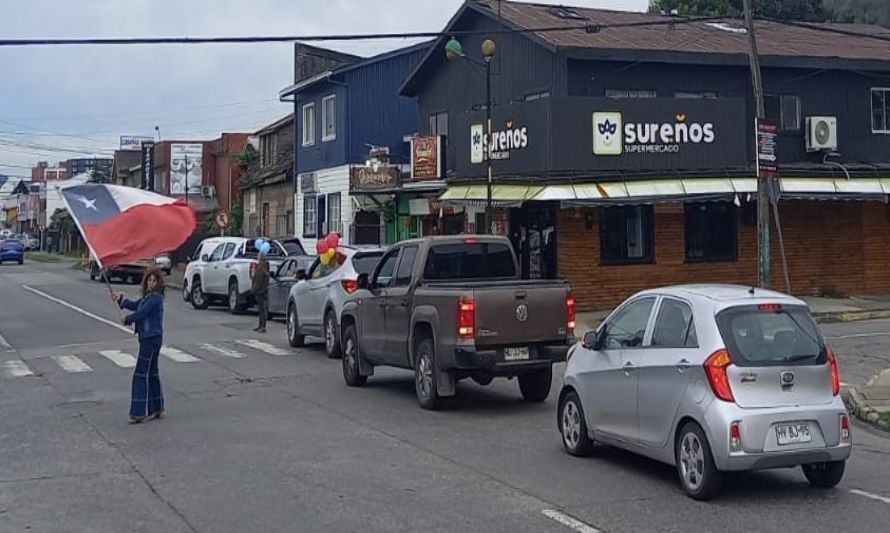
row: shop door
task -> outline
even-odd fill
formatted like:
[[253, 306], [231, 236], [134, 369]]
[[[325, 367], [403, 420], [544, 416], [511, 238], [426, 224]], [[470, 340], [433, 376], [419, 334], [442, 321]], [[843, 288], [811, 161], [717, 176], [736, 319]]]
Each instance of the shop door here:
[[460, 214], [444, 215], [442, 218], [443, 225], [442, 234], [447, 235], [456, 235], [463, 234], [465, 229], [465, 213], [458, 213]]
[[557, 237], [556, 224], [557, 206], [552, 203], [537, 202], [510, 210], [510, 238], [519, 256], [520, 265], [523, 279], [557, 279]]
[[355, 244], [376, 245], [380, 245], [380, 218], [379, 213], [372, 211], [363, 211], [356, 212], [354, 219], [354, 240]]
[[317, 230], [316, 234], [319, 238], [323, 238], [328, 235], [326, 219], [327, 215], [326, 200], [326, 195], [320, 194], [317, 198]]

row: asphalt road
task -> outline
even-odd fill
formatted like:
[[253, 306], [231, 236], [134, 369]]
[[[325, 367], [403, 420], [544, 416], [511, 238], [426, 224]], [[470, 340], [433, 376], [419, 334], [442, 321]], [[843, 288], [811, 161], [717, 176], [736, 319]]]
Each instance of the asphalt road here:
[[[564, 454], [555, 426], [555, 395], [544, 405], [523, 404], [515, 382], [497, 381], [487, 388], [461, 382], [458, 399], [441, 412], [423, 412], [415, 403], [411, 373], [379, 369], [366, 388], [350, 389], [343, 384], [339, 362], [326, 359], [319, 345], [296, 351], [287, 347], [282, 323], [272, 323], [266, 336], [254, 334], [255, 316], [232, 316], [221, 310], [194, 311], [173, 290], [167, 295], [165, 344], [177, 350], [160, 361], [169, 418], [137, 426], [126, 425], [131, 369], [117, 366], [137, 349], [134, 336], [111, 325], [119, 320], [105, 288], [65, 266], [33, 264], [0, 268], [0, 532], [38, 532], [443, 531], [565, 532], [578, 531], [885, 531], [890, 520], [890, 440], [860, 425], [854, 429], [856, 446], [841, 486], [831, 491], [811, 489], [798, 469], [730, 475], [722, 498], [709, 503], [694, 502], [681, 493], [674, 469], [603, 446], [585, 460]], [[846, 381], [857, 380], [890, 351], [890, 325], [886, 322], [826, 326], [827, 336], [868, 335], [833, 340]]]

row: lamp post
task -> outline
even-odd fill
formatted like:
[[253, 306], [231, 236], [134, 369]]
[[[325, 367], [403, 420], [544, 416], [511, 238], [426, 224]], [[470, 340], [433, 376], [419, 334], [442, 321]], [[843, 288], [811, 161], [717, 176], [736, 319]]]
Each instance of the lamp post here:
[[492, 189], [493, 183], [492, 155], [493, 151], [492, 134], [491, 74], [491, 64], [494, 58], [496, 47], [494, 41], [485, 38], [481, 46], [482, 62], [471, 58], [464, 53], [460, 42], [452, 37], [445, 46], [446, 58], [452, 62], [463, 59], [475, 65], [484, 67], [486, 80], [486, 133], [485, 146], [487, 165], [487, 187], [485, 217], [485, 229], [484, 233], [489, 234], [491, 230]]

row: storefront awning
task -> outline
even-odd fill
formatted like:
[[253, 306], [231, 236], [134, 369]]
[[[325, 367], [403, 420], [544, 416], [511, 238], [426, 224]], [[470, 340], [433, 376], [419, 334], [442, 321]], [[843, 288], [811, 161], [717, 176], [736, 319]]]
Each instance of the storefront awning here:
[[682, 201], [686, 199], [730, 199], [735, 195], [746, 194], [756, 192], [756, 180], [752, 178], [700, 178], [696, 179], [669, 179], [630, 181], [616, 181], [592, 183], [549, 185], [534, 199], [568, 202], [615, 204], [629, 201], [636, 202]]
[[[544, 190], [545, 186], [515, 185], [507, 185], [501, 184], [492, 186], [492, 202], [499, 206], [517, 204], [534, 199]], [[449, 187], [438, 200], [454, 203], [484, 204], [487, 200], [487, 185], [455, 185]]]

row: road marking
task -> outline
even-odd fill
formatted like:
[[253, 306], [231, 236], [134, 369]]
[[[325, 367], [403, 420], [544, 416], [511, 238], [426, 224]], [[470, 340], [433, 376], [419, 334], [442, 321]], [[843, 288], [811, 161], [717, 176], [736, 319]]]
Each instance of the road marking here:
[[68, 355], [64, 355], [62, 356], [53, 356], [53, 358], [62, 369], [70, 373], [91, 372], [92, 368], [76, 356]]
[[862, 338], [884, 336], [890, 336], [890, 332], [876, 332], [874, 333], [870, 333], [852, 334], [836, 336], [830, 336], [826, 337], [826, 340], [851, 339], [852, 338]]
[[108, 359], [118, 366], [124, 368], [133, 368], [136, 364], [136, 359], [133, 355], [117, 350], [105, 350], [98, 353]]
[[19, 360], [11, 360], [4, 363], [4, 370], [8, 377], [18, 377], [33, 376], [33, 374], [23, 361]]
[[12, 347], [8, 342], [3, 336], [4, 335], [0, 334], [0, 347], [11, 349]]
[[199, 347], [205, 350], [214, 352], [224, 356], [238, 359], [246, 357], [241, 353], [236, 351], [221, 347], [215, 346], [211, 344], [198, 344]]
[[270, 355], [280, 356], [283, 355], [291, 355], [290, 351], [279, 348], [271, 344], [257, 340], [252, 339], [250, 340], [236, 340], [235, 343], [252, 348], [256, 350], [261, 351]]
[[556, 521], [565, 526], [574, 530], [579, 533], [601, 533], [599, 530], [580, 521], [560, 511], [552, 509], [546, 509], [542, 511], [544, 515]]
[[876, 494], [856, 489], [850, 489], [849, 491], [850, 493], [858, 495], [881, 502], [886, 504], [890, 504], [890, 497], [883, 496]]
[[77, 312], [83, 315], [115, 328], [129, 334], [133, 335], [133, 330], [96, 315], [81, 308], [32, 287], [26, 285], [22, 285], [23, 289], [34, 294], [36, 294]]
[[166, 357], [176, 362], [183, 363], [192, 363], [200, 361], [200, 359], [195, 357], [190, 354], [174, 348], [165, 346], [161, 348], [160, 353]]

